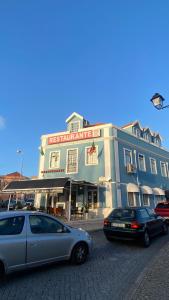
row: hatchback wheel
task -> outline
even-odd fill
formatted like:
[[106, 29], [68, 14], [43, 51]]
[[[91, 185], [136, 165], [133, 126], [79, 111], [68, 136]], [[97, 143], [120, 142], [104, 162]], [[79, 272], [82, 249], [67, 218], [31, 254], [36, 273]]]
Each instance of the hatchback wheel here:
[[163, 235], [167, 235], [168, 233], [168, 225], [165, 223], [163, 223], [162, 229], [162, 233]]
[[149, 247], [150, 245], [150, 237], [148, 232], [147, 229], [144, 233], [143, 238], [143, 243], [144, 247]]
[[88, 253], [88, 249], [85, 243], [79, 243], [81, 244], [77, 244], [74, 248], [72, 252], [71, 258], [71, 262], [75, 264], [82, 264], [86, 261]]

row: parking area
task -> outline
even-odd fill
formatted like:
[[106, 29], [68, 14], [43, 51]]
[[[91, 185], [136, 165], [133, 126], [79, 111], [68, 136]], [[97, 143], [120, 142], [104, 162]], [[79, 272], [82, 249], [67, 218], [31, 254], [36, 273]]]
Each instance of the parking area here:
[[147, 249], [143, 248], [138, 244], [130, 242], [115, 241], [111, 243], [106, 240], [102, 231], [98, 231], [91, 233], [94, 240], [94, 247], [92, 255], [84, 265], [78, 266], [71, 265], [66, 262], [22, 272], [9, 275], [5, 281], [0, 286], [0, 299], [5, 300], [10, 300], [15, 299], [20, 300], [27, 299], [31, 300], [40, 299], [50, 300], [57, 299], [66, 300], [71, 299], [75, 300], [98, 299], [127, 299], [135, 285], [139, 276], [144, 269], [157, 254], [162, 247], [169, 241], [169, 236], [161, 236], [154, 239], [151, 246]]

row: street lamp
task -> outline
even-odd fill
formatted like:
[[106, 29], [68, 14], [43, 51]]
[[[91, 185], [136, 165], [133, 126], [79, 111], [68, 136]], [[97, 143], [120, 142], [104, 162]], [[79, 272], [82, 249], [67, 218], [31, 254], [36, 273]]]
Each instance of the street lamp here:
[[20, 168], [20, 179], [22, 177], [23, 165], [23, 151], [19, 149], [16, 151], [18, 155], [19, 154], [21, 156], [21, 160], [20, 165], [21, 163]]
[[159, 110], [169, 107], [169, 105], [163, 106], [163, 103], [165, 99], [164, 100], [163, 96], [158, 93], [155, 93], [151, 99], [151, 101], [155, 108]]

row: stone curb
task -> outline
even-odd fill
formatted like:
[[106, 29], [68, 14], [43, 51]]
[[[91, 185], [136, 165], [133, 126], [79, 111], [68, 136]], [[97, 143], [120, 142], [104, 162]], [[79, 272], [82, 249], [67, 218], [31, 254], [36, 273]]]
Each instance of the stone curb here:
[[89, 232], [98, 231], [102, 230], [103, 226], [103, 219], [99, 219], [95, 220], [82, 220], [66, 222], [66, 224], [72, 226], [72, 227], [81, 228]]

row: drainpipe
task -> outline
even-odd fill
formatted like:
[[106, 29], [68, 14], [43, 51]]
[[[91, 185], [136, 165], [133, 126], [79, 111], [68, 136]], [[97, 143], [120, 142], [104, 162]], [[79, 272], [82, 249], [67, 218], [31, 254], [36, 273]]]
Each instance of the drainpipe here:
[[141, 207], [141, 200], [140, 189], [140, 185], [138, 175], [137, 159], [136, 156], [136, 150], [132, 151], [134, 152], [135, 160], [136, 172], [136, 176], [137, 184], [139, 188], [139, 203]]

